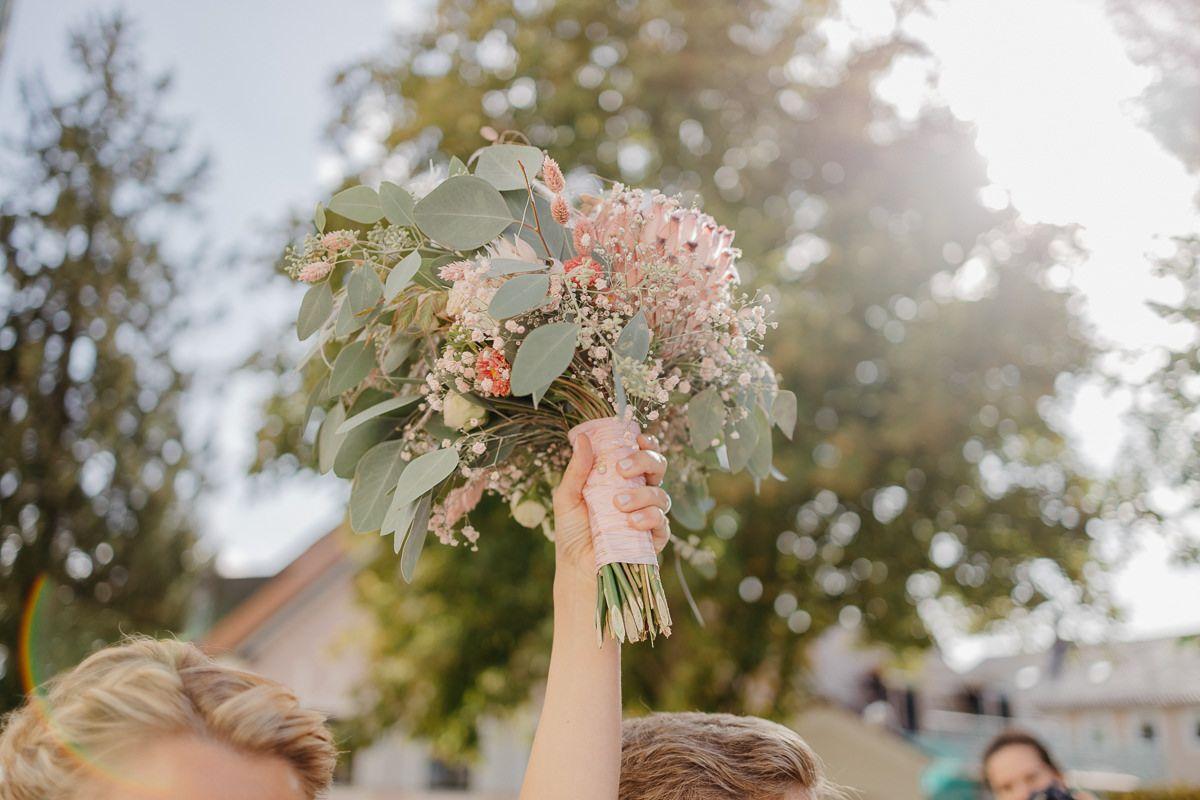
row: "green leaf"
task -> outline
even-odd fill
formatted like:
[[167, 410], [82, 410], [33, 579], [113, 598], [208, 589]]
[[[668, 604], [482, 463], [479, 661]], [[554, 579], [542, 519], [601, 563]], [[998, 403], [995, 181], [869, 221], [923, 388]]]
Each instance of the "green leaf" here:
[[753, 413], [753, 419], [756, 432], [756, 442], [748, 463], [748, 468], [752, 476], [759, 480], [764, 480], [771, 475], [773, 452], [773, 445], [771, 433], [771, 421], [766, 411], [761, 406], [755, 405]]
[[326, 281], [310, 288], [303, 297], [297, 319], [297, 335], [300, 340], [305, 340], [319, 329], [329, 318], [333, 308], [333, 296], [331, 288]]
[[369, 187], [360, 185], [348, 188], [333, 196], [329, 204], [329, 210], [358, 223], [367, 224], [372, 224], [378, 221], [383, 216], [378, 193]]
[[405, 581], [411, 583], [414, 577], [416, 565], [420, 557], [426, 537], [432, 499], [430, 495], [425, 495], [417, 505], [410, 530], [404, 541], [401, 556], [401, 573]]
[[[475, 165], [475, 175], [487, 181], [497, 189], [502, 191], [526, 188], [526, 175], [531, 186], [541, 167], [544, 156], [539, 148], [523, 145], [501, 144], [482, 148]], [[524, 176], [520, 167], [524, 165]]]
[[699, 393], [688, 402], [687, 416], [692, 446], [697, 452], [702, 452], [712, 445], [713, 441], [719, 439], [725, 422], [726, 410], [718, 392], [711, 387]]
[[325, 229], [326, 221], [326, 217], [324, 207], [319, 201], [315, 208], [313, 220], [317, 231], [323, 233]]
[[462, 175], [469, 174], [469, 170], [462, 160], [456, 156], [452, 156], [448, 165], [448, 176], [451, 177]]
[[797, 414], [797, 399], [794, 393], [788, 390], [780, 390], [777, 394], [771, 407], [771, 420], [790, 441], [793, 437]]
[[501, 258], [491, 258], [490, 263], [490, 268], [486, 274], [490, 277], [498, 277], [513, 274], [529, 272], [546, 269], [547, 265], [542, 262], [533, 262], [515, 259]]
[[344, 434], [369, 420], [415, 403], [421, 399], [421, 395], [402, 395], [373, 405], [367, 409], [352, 416], [345, 420], [337, 430], [337, 434]]
[[651, 335], [644, 312], [639, 310], [626, 324], [619, 335], [615, 345], [616, 353], [638, 362], [644, 361], [649, 354]]
[[384, 288], [373, 266], [369, 264], [363, 264], [352, 271], [347, 281], [346, 289], [351, 308], [356, 314], [363, 313], [373, 308], [382, 296]]
[[407, 227], [417, 227], [414, 215], [414, 199], [409, 192], [392, 182], [384, 181], [380, 185], [379, 196], [381, 210], [389, 223], [393, 225]]
[[[538, 219], [542, 228], [542, 236], [534, 230], [516, 223], [523, 222], [530, 226], [534, 225], [535, 217], [530, 202], [529, 193], [523, 188], [518, 191], [508, 191], [503, 194], [514, 224], [508, 233], [516, 235], [530, 245], [538, 257], [566, 260], [574, 253], [570, 238], [564, 228], [554, 221], [551, 215], [549, 201], [539, 195], [535, 199]], [[550, 251], [541, 243], [543, 236]]]
[[367, 376], [375, 364], [375, 352], [368, 341], [358, 341], [344, 347], [339, 353], [334, 362], [329, 382], [329, 393], [339, 394], [356, 386]]
[[737, 473], [746, 468], [757, 444], [758, 430], [753, 413], [733, 423], [727, 423], [725, 441], [727, 450], [730, 472]]
[[388, 421], [380, 419], [372, 419], [347, 432], [334, 457], [333, 473], [340, 478], [352, 479], [359, 461], [367, 451], [380, 442], [389, 434], [391, 425]]
[[411, 283], [413, 277], [421, 267], [422, 261], [419, 251], [414, 250], [392, 268], [388, 276], [384, 289], [384, 296], [386, 300], [390, 301], [401, 291]]
[[402, 333], [397, 335], [387, 344], [380, 367], [385, 374], [390, 374], [403, 364], [413, 347], [413, 340]]
[[321, 379], [310, 393], [308, 397], [301, 424], [302, 430], [307, 428], [313, 411], [318, 405], [322, 398], [326, 397], [326, 391], [328, 380], [327, 375]]
[[487, 182], [475, 176], [465, 175], [447, 179], [416, 205], [414, 215], [420, 229], [434, 240], [455, 250], [473, 250], [497, 237], [512, 221], [507, 204], [497, 190]]
[[404, 479], [397, 488], [398, 503], [411, 502], [432, 489], [452, 474], [460, 462], [457, 451], [452, 448], [444, 448], [423, 454], [412, 461], [404, 472]]
[[400, 456], [406, 444], [398, 440], [381, 442], [368, 450], [359, 461], [356, 467], [349, 502], [350, 522], [352, 530], [361, 533], [380, 529], [390, 502], [390, 495], [396, 486], [406, 465]]
[[559, 322], [542, 326], [532, 331], [521, 344], [514, 360], [511, 378], [512, 395], [519, 396], [531, 394], [539, 390], [544, 390], [567, 369], [575, 353], [580, 327], [577, 323]]
[[397, 504], [393, 503], [388, 509], [380, 530], [381, 537], [394, 533], [393, 549], [396, 554], [400, 553], [404, 541], [414, 519], [417, 503]]
[[336, 336], [343, 337], [353, 333], [367, 324], [368, 314], [355, 314], [347, 297], [341, 304], [334, 325], [334, 332]]
[[498, 289], [489, 305], [488, 314], [495, 320], [502, 320], [517, 316], [537, 308], [548, 302], [549, 280], [548, 275], [518, 275], [507, 280]]
[[319, 430], [317, 439], [318, 469], [322, 474], [327, 473], [333, 466], [337, 451], [346, 436], [337, 434], [336, 430], [346, 418], [346, 410], [341, 402], [337, 402], [328, 412]]

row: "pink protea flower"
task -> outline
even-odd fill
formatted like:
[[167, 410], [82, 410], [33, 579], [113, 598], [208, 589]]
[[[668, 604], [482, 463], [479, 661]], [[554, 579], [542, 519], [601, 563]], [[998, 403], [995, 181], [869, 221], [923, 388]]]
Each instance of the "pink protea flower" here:
[[560, 167], [554, 159], [547, 155], [544, 159], [542, 169], [544, 181], [547, 187], [552, 192], [556, 194], [563, 192], [565, 188], [565, 180]]
[[322, 280], [327, 277], [332, 270], [333, 266], [330, 262], [322, 260], [305, 264], [301, 269], [298, 275], [298, 279], [303, 282], [310, 283], [315, 283]]
[[321, 239], [321, 246], [333, 256], [353, 246], [357, 242], [357, 237], [354, 232], [345, 230], [339, 230], [324, 234]]
[[570, 208], [564, 197], [560, 194], [555, 196], [551, 206], [551, 215], [554, 220], [561, 225], [566, 226], [570, 219]]
[[510, 383], [511, 369], [503, 353], [493, 348], [489, 347], [480, 351], [475, 360], [475, 376], [481, 392], [490, 396], [508, 396], [511, 390]]

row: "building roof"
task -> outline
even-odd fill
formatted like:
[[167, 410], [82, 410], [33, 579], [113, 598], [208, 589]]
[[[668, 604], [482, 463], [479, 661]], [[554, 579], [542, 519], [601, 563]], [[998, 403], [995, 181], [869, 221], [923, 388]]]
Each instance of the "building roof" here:
[[349, 557], [348, 532], [343, 524], [321, 537], [277, 574], [259, 585], [241, 602], [217, 621], [198, 643], [207, 653], [220, 654], [236, 650], [266, 624], [322, 577]]
[[964, 675], [965, 682], [1025, 694], [1033, 705], [1041, 711], [1134, 707], [1200, 705], [1200, 639], [1196, 635], [1082, 645], [1061, 643], [1051, 650], [1036, 654], [1024, 654], [987, 659]]

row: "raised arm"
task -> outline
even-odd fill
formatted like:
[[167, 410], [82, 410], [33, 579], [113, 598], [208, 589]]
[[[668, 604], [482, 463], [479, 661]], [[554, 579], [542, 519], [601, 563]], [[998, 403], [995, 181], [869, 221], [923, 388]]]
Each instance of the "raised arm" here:
[[[592, 445], [585, 435], [578, 440], [572, 458], [554, 495], [556, 570], [553, 591], [554, 616], [552, 650], [544, 702], [520, 795], [520, 800], [615, 800], [618, 794], [621, 748], [620, 644], [609, 637], [598, 647], [595, 628], [596, 578], [590, 527], [582, 490], [593, 461]], [[669, 537], [665, 513], [669, 508], [668, 495], [659, 487], [666, 465], [651, 437], [639, 436], [641, 451], [617, 465], [623, 476], [646, 475], [647, 486], [617, 498], [618, 509], [632, 513], [631, 524], [652, 534], [657, 551], [661, 551]]]

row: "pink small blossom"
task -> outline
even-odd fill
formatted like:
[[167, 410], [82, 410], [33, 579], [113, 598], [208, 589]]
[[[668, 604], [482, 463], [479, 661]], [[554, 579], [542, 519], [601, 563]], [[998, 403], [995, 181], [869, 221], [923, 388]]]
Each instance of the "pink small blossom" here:
[[344, 230], [340, 230], [327, 233], [321, 238], [321, 245], [325, 249], [332, 255], [336, 255], [341, 252], [348, 249], [354, 245], [357, 239], [355, 232]]
[[570, 219], [570, 208], [564, 197], [560, 194], [555, 196], [551, 206], [551, 215], [554, 220], [561, 225], [567, 225]]
[[542, 169], [543, 173], [543, 177], [547, 187], [556, 194], [563, 192], [565, 188], [565, 182], [563, 174], [560, 167], [554, 159], [547, 155], [545, 156]]
[[316, 261], [304, 265], [301, 269], [298, 275], [298, 279], [303, 282], [310, 283], [315, 283], [322, 280], [327, 277], [332, 270], [333, 266], [329, 261]]

